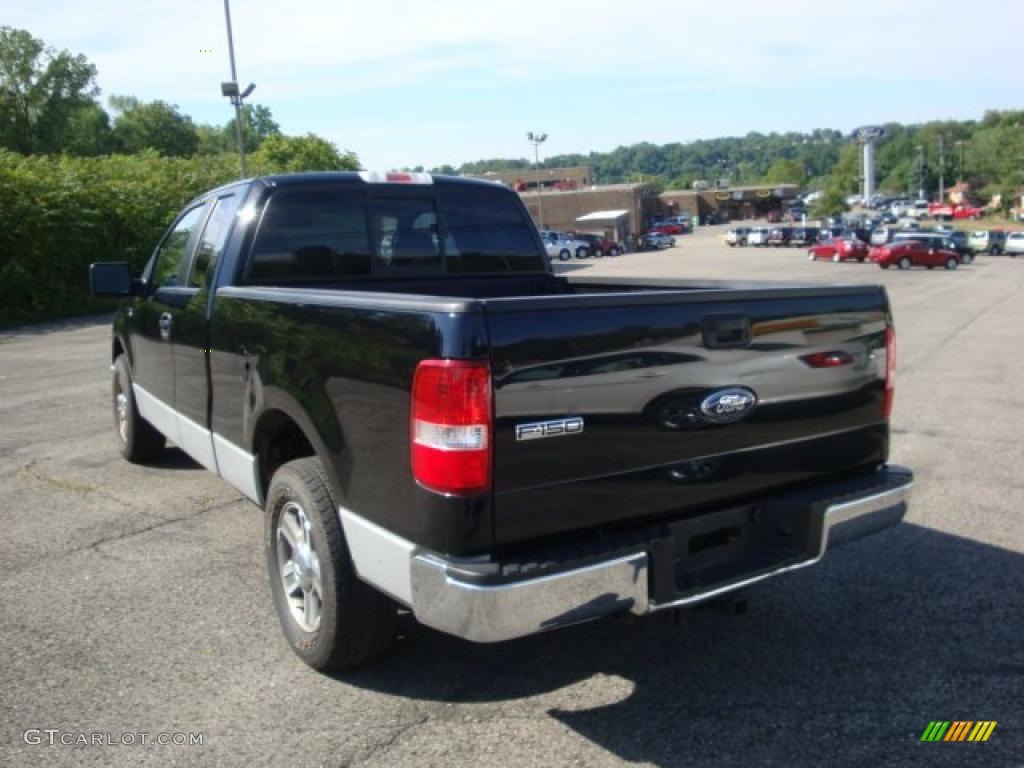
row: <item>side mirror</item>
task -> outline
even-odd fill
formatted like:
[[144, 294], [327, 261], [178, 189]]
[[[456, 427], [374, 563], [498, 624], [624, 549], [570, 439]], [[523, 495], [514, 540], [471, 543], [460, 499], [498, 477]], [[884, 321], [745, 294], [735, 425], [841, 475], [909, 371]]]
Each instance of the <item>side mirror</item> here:
[[91, 263], [89, 272], [91, 293], [95, 296], [126, 297], [132, 295], [137, 292], [137, 284], [133, 281], [130, 268], [127, 262]]

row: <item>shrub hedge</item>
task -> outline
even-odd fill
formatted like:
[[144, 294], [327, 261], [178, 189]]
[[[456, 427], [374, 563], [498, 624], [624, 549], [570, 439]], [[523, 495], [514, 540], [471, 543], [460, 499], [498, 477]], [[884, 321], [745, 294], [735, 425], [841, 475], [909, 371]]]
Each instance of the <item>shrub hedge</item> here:
[[185, 158], [164, 158], [153, 152], [102, 157], [25, 156], [0, 149], [0, 327], [48, 320], [110, 309], [113, 303], [91, 298], [88, 288], [88, 266], [92, 261], [127, 260], [139, 271], [172, 218], [187, 200], [204, 191], [237, 177], [237, 156], [230, 154]]

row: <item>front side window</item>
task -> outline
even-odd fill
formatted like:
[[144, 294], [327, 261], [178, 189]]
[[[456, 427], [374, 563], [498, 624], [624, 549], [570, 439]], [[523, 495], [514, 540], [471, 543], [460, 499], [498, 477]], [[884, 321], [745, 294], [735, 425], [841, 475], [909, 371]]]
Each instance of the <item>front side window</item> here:
[[232, 228], [233, 219], [240, 202], [239, 195], [229, 195], [217, 199], [202, 233], [190, 273], [188, 284], [193, 287], [201, 287], [207, 283], [208, 277], [212, 275], [212, 270], [225, 245]]
[[205, 206], [200, 205], [185, 213], [164, 240], [157, 252], [155, 265], [150, 282], [152, 288], [180, 286], [185, 285], [185, 272], [188, 268], [188, 249], [192, 236], [202, 217]]

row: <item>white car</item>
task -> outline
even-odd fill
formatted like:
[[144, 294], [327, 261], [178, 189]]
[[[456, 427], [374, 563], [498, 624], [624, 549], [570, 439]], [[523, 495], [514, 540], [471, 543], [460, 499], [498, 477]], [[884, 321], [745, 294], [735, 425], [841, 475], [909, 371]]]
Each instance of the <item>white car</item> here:
[[746, 246], [749, 228], [745, 227], [736, 227], [728, 230], [723, 240], [731, 247], [740, 246]]
[[767, 245], [770, 229], [765, 227], [756, 227], [750, 229], [747, 235], [747, 245], [752, 246], [763, 246]]
[[590, 252], [590, 247], [587, 242], [570, 237], [566, 234], [552, 231], [541, 231], [541, 238], [544, 243], [547, 254], [551, 259], [557, 258], [562, 261], [567, 261], [574, 255], [578, 258], [586, 258]]
[[1008, 234], [1006, 239], [1004, 251], [1006, 255], [1013, 257], [1020, 255], [1024, 255], [1024, 232], [1015, 232]]

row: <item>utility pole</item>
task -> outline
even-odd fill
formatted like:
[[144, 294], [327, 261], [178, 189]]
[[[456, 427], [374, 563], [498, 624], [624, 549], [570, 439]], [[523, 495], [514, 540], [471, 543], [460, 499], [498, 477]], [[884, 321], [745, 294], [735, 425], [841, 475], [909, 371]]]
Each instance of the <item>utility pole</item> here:
[[958, 140], [954, 143], [959, 147], [959, 159], [958, 182], [963, 183], [964, 179], [963, 175], [964, 155], [964, 140]]
[[547, 133], [539, 133], [527, 132], [527, 138], [533, 145], [535, 153], [535, 170], [537, 181], [538, 220], [539, 229], [544, 229], [543, 219], [542, 196], [542, 185], [540, 177], [539, 158], [539, 145], [547, 139]]
[[224, 0], [227, 33], [231, 72], [231, 81], [222, 83], [221, 87], [222, 95], [229, 98], [235, 109], [235, 129], [240, 161], [241, 177], [244, 178], [248, 176], [246, 164], [242, 127], [242, 106], [245, 98], [249, 96], [255, 88], [255, 84], [250, 84], [243, 92], [239, 91], [236, 69], [231, 21], [229, 4], [229, 0]]
[[917, 152], [917, 166], [918, 188], [918, 199], [924, 199], [925, 194], [924, 185], [924, 147], [918, 144], [915, 148]]
[[939, 164], [939, 191], [938, 202], [942, 204], [945, 200], [944, 193], [944, 136], [939, 133], [938, 138]]

